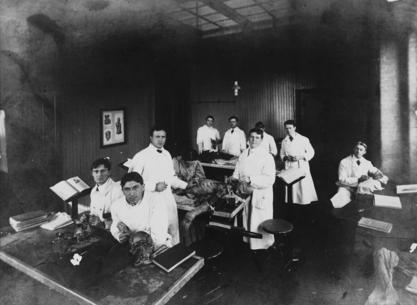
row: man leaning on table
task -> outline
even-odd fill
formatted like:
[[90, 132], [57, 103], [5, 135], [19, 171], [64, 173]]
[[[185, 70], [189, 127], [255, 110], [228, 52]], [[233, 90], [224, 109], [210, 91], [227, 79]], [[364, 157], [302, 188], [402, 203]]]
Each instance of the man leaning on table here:
[[171, 155], [164, 147], [166, 140], [166, 132], [164, 128], [160, 127], [154, 127], [150, 133], [150, 145], [136, 154], [132, 160], [129, 172], [133, 171], [139, 173], [143, 178], [146, 192], [152, 197], [163, 197], [154, 199], [163, 202], [167, 211], [169, 226], [169, 233], [172, 235], [173, 245], [179, 243], [179, 229], [177, 205], [170, 187], [184, 189], [189, 185], [177, 177], [174, 170], [173, 161]]
[[367, 151], [367, 146], [363, 141], [358, 141], [353, 148], [353, 153], [340, 161], [338, 172], [338, 180], [336, 184], [338, 185], [338, 192], [330, 199], [335, 208], [341, 208], [350, 202], [358, 191], [361, 193], [367, 193], [382, 189], [382, 184], [387, 184], [388, 178], [368, 160], [363, 157]]
[[168, 216], [162, 196], [152, 196], [146, 191], [142, 177], [137, 172], [132, 172], [124, 175], [121, 180], [121, 185], [124, 196], [112, 205], [111, 210], [113, 221], [110, 230], [115, 239], [122, 243], [128, 240], [132, 233], [139, 232], [147, 232], [151, 237], [155, 246], [158, 247], [162, 245], [172, 246], [172, 238], [168, 231]]

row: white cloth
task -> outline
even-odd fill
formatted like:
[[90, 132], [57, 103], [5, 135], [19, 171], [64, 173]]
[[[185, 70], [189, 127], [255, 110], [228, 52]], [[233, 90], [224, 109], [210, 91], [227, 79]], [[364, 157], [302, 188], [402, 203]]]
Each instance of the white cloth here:
[[[175, 174], [172, 158], [170, 154], [167, 150], [163, 149], [161, 153], [158, 152], [156, 147], [151, 144], [149, 146], [136, 154], [132, 160], [131, 167], [128, 172], [134, 171], [139, 173], [143, 177], [145, 186], [145, 192], [148, 191], [150, 196], [163, 197], [157, 200], [163, 200], [167, 210], [169, 226], [169, 233], [172, 235], [173, 245], [179, 243], [179, 230], [177, 206], [174, 198], [172, 194], [171, 187], [184, 189], [187, 187], [187, 183], [179, 179]], [[164, 191], [160, 192], [155, 191], [156, 185], [159, 182], [165, 182], [168, 186]]]
[[[297, 133], [296, 133], [292, 140], [287, 136], [283, 139], [280, 152], [281, 159], [284, 160], [284, 156], [304, 156], [306, 160], [301, 160], [293, 162], [291, 161], [285, 161], [285, 169], [296, 167], [304, 169], [306, 174], [304, 179], [292, 186], [292, 195], [293, 203], [300, 204], [308, 204], [318, 200], [312, 177], [310, 171], [309, 162], [314, 156], [314, 150], [308, 138]], [[286, 202], [288, 202], [288, 195], [286, 191]]]
[[252, 194], [251, 203], [243, 210], [244, 224], [245, 229], [253, 232], [262, 233], [263, 239], [244, 238], [245, 241], [249, 243], [251, 249], [268, 249], [274, 242], [274, 236], [262, 230], [259, 226], [263, 221], [273, 218], [273, 185], [276, 173], [275, 164], [273, 157], [263, 149], [259, 147], [255, 149], [246, 149], [240, 156], [233, 174], [233, 178], [240, 179], [246, 176], [250, 178], [250, 184], [254, 189]]
[[113, 236], [119, 241], [120, 241], [119, 237], [121, 233], [117, 227], [118, 222], [122, 222], [129, 228], [132, 233], [143, 231], [147, 233], [152, 237], [153, 241], [156, 246], [164, 245], [171, 246], [171, 237], [168, 231], [168, 217], [163, 203], [159, 202], [157, 198], [151, 199], [152, 196], [147, 195], [145, 192], [141, 202], [133, 206], [127, 203], [125, 197], [121, 198], [112, 205], [111, 210], [113, 221], [110, 230]]
[[277, 155], [277, 147], [274, 139], [272, 136], [265, 132], [263, 132], [263, 138], [259, 148], [261, 148], [265, 149], [265, 150], [275, 156]]
[[234, 127], [236, 128], [231, 128], [226, 131], [223, 138], [222, 146], [222, 150], [227, 153], [236, 156], [240, 156], [241, 152], [246, 149], [246, 137], [244, 131], [239, 128], [240, 127]]
[[[338, 174], [338, 180], [337, 184], [339, 187], [337, 192], [331, 199], [332, 204], [336, 208], [340, 208], [344, 206], [350, 202], [353, 198], [353, 194], [355, 193], [358, 186], [358, 179], [364, 175], [368, 176], [368, 172], [374, 173], [378, 171], [378, 170], [371, 162], [364, 158], [357, 159], [354, 155], [350, 155], [340, 161], [339, 165]], [[360, 161], [358, 166], [357, 161]]]
[[196, 140], [199, 152], [200, 154], [204, 151], [206, 151], [217, 152], [218, 150], [217, 145], [215, 149], [212, 148], [212, 140], [216, 140], [216, 141], [220, 140], [220, 136], [219, 132], [216, 128], [207, 126], [208, 125], [204, 125], [200, 127], [199, 127], [197, 131], [197, 138]]
[[124, 196], [121, 187], [120, 182], [116, 182], [109, 178], [103, 185], [97, 186], [97, 185], [92, 188], [90, 195], [90, 214], [94, 215], [99, 217], [102, 222], [103, 220], [103, 213], [109, 213], [112, 204], [116, 201]]

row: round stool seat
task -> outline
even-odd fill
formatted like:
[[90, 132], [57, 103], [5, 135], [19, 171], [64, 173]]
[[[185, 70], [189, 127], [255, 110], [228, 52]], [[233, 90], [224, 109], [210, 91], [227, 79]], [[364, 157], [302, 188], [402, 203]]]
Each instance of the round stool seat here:
[[261, 226], [265, 232], [272, 234], [285, 234], [289, 233], [293, 231], [293, 224], [283, 219], [270, 219], [261, 223]]

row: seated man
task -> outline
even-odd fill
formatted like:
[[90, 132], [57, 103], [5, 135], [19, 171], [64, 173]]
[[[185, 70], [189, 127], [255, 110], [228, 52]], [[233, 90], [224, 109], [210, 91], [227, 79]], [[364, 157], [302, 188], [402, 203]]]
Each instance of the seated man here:
[[171, 237], [168, 233], [168, 216], [165, 208], [166, 204], [162, 202], [157, 201], [164, 197], [152, 196], [148, 196], [144, 190], [144, 184], [141, 175], [136, 172], [132, 172], [124, 175], [121, 180], [121, 185], [124, 196], [112, 205], [111, 210], [113, 221], [110, 230], [115, 239], [122, 243], [129, 240], [131, 234], [142, 231], [149, 234], [155, 246], [158, 247], [162, 245], [171, 246]]
[[182, 151], [175, 152], [173, 159], [174, 171], [178, 178], [188, 183], [192, 182], [193, 183], [206, 178], [205, 175], [204, 170], [201, 164], [197, 159], [195, 155], [197, 153], [191, 149], [182, 149]]
[[367, 145], [363, 142], [358, 141], [354, 147], [353, 154], [341, 160], [339, 165], [337, 186], [339, 186], [338, 191], [330, 200], [335, 208], [340, 208], [344, 206], [352, 200], [352, 195], [357, 193], [366, 194], [372, 193], [373, 191], [382, 189], [382, 185], [387, 183], [388, 179], [382, 172], [372, 165], [372, 163], [363, 157], [366, 153], [367, 149]]
[[123, 197], [123, 194], [119, 182], [115, 182], [110, 178], [111, 170], [111, 163], [109, 158], [99, 158], [92, 163], [91, 170], [94, 181], [97, 184], [92, 188], [90, 196], [91, 200], [90, 207], [90, 221], [94, 226], [104, 221], [104, 218], [111, 218], [105, 216], [109, 215], [112, 204], [119, 199]]

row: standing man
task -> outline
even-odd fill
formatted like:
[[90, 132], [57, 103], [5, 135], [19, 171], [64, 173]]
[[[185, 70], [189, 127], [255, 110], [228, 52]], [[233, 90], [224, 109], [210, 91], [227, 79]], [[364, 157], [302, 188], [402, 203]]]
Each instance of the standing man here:
[[231, 116], [228, 120], [231, 128], [226, 131], [223, 138], [222, 147], [223, 152], [238, 157], [246, 148], [246, 139], [245, 134], [238, 126], [238, 118], [235, 116]]
[[249, 243], [250, 249], [254, 250], [263, 249], [268, 249], [274, 242], [274, 236], [263, 231], [259, 226], [263, 221], [273, 218], [273, 186], [276, 174], [275, 163], [272, 155], [260, 147], [263, 135], [261, 130], [257, 129], [251, 129], [249, 133], [249, 148], [244, 151], [240, 156], [233, 174], [232, 178], [248, 184], [253, 190], [252, 198], [250, 204], [246, 206], [243, 212], [245, 229], [253, 232], [262, 233], [263, 239], [253, 239], [244, 237], [244, 241]]
[[151, 193], [150, 196], [162, 197], [161, 200], [165, 203], [167, 210], [169, 226], [169, 232], [172, 237], [173, 245], [179, 243], [179, 231], [177, 206], [170, 187], [185, 189], [187, 187], [187, 183], [181, 180], [175, 175], [172, 158], [170, 154], [164, 147], [166, 140], [166, 132], [163, 128], [155, 127], [151, 130], [150, 137], [150, 145], [136, 154], [132, 160], [132, 164], [129, 172], [136, 171], [143, 177], [146, 191]]
[[278, 154], [277, 149], [275, 141], [273, 137], [267, 133], [265, 131], [265, 127], [263, 123], [263, 122], [260, 121], [255, 124], [255, 128], [262, 130], [263, 134], [263, 139], [261, 144], [261, 148], [264, 148], [267, 152], [271, 153], [274, 157]]
[[220, 135], [217, 129], [213, 127], [214, 121], [214, 117], [209, 114], [206, 118], [206, 124], [198, 128], [197, 133], [197, 140], [196, 138], [198, 148], [198, 152], [200, 155], [218, 151], [217, 145], [220, 140]]
[[[309, 162], [314, 156], [314, 150], [310, 143], [309, 139], [307, 137], [303, 136], [296, 132], [296, 125], [294, 120], [286, 120], [284, 124], [287, 134], [287, 136], [283, 139], [280, 152], [280, 157], [285, 163], [285, 169], [294, 168], [301, 168], [305, 170], [305, 178], [292, 186], [292, 193], [293, 203], [306, 205], [318, 200], [312, 177], [310, 171]], [[286, 197], [286, 202], [288, 202], [288, 193]]]
[[109, 158], [99, 158], [93, 162], [91, 166], [91, 170], [92, 176], [96, 185], [92, 189], [90, 195], [91, 202], [90, 203], [90, 215], [92, 223], [97, 223], [99, 218], [100, 221], [104, 221], [103, 214], [110, 213], [111, 207], [113, 203], [123, 196], [122, 190], [119, 182], [115, 182], [110, 178], [111, 170], [111, 163]]

